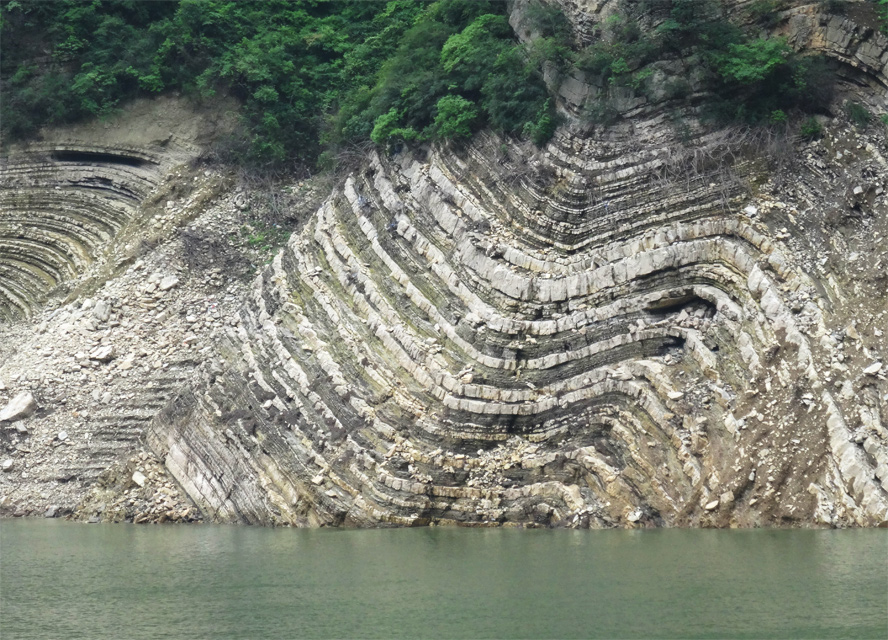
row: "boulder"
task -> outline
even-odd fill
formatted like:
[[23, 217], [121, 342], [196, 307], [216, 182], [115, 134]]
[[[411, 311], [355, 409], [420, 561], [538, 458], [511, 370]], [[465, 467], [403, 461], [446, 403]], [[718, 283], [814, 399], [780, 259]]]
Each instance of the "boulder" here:
[[37, 404], [32, 394], [27, 390], [16, 395], [6, 406], [0, 413], [0, 422], [14, 422], [25, 418], [33, 414], [38, 409]]
[[135, 471], [132, 476], [132, 481], [140, 487], [144, 487], [146, 480], [146, 476], [139, 471]]
[[881, 362], [875, 362], [863, 370], [863, 373], [867, 375], [871, 375], [875, 376], [880, 372], [883, 366]]
[[160, 281], [159, 286], [160, 291], [167, 291], [171, 289], [176, 286], [179, 282], [178, 276], [171, 275], [165, 277]]
[[107, 322], [110, 317], [110, 307], [107, 302], [100, 300], [95, 303], [92, 311], [93, 315], [98, 322]]

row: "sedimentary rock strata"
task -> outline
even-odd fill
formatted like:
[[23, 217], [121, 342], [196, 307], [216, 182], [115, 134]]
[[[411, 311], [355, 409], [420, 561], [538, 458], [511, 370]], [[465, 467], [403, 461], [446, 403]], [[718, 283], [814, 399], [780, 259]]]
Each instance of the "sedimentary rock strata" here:
[[[886, 519], [885, 380], [863, 373], [864, 355], [840, 370], [849, 399], [837, 395], [829, 360], [835, 341], [833, 296], [842, 297], [840, 282], [825, 285], [798, 266], [797, 256], [769, 227], [778, 219], [803, 215], [792, 205], [756, 200], [705, 175], [669, 184], [652, 180], [662, 148], [636, 150], [564, 134], [535, 160], [496, 138], [482, 136], [465, 148], [374, 157], [327, 200], [303, 232], [263, 271], [213, 365], [155, 421], [148, 440], [184, 488], [211, 517], [225, 521], [307, 524], [540, 523], [574, 526], [780, 523], [802, 521], [872, 524]], [[864, 331], [870, 359], [881, 348], [886, 309], [882, 294]], [[884, 234], [884, 195], [874, 203], [880, 234]], [[860, 396], [868, 396], [865, 423], [858, 421]]]
[[137, 148], [91, 147], [85, 144], [37, 145], [5, 162], [0, 173], [0, 266], [0, 317], [29, 316], [33, 306], [58, 285], [80, 274], [103, 253], [113, 238], [129, 221], [134, 210], [149, 191], [155, 187], [160, 174], [160, 158]]
[[[484, 132], [466, 144], [377, 151], [325, 197], [293, 197], [288, 215], [307, 222], [280, 251], [262, 254], [249, 248], [251, 194], [212, 170], [175, 163], [162, 145], [64, 145], [56, 141], [11, 157], [5, 167], [0, 228], [0, 412], [24, 392], [34, 395], [36, 412], [1, 426], [0, 509], [40, 513], [49, 505], [90, 518], [149, 521], [194, 519], [268, 524], [381, 526], [436, 524], [598, 527], [799, 525], [868, 526], [888, 521], [888, 138], [883, 128], [856, 129], [844, 114], [843, 100], [852, 99], [884, 112], [888, 40], [851, 18], [823, 17], [812, 6], [790, 10], [779, 26], [796, 46], [820, 49], [845, 64], [834, 110], [817, 142], [735, 130], [706, 131], [686, 109], [687, 131], [676, 131], [664, 105], [652, 99], [626, 103], [622, 122], [597, 128], [574, 118], [597, 93], [579, 74], [562, 85], [560, 106], [567, 120], [544, 150]], [[87, 272], [103, 259], [111, 266], [103, 280]], [[603, 17], [579, 3], [571, 15]], [[148, 227], [154, 239], [130, 252]]]
[[[89, 160], [93, 175], [108, 170], [106, 156], [141, 137], [140, 153], [158, 158], [144, 180], [123, 181], [119, 190], [98, 189], [95, 199], [107, 198], [106, 209], [124, 197], [125, 224], [85, 254], [83, 263], [57, 284], [31, 281], [27, 310], [19, 309], [0, 323], [0, 514], [72, 516], [82, 519], [142, 522], [189, 521], [202, 517], [145, 445], [144, 434], [153, 417], [188, 383], [196, 367], [210, 358], [215, 336], [240, 307], [254, 265], [269, 260], [271, 247], [254, 244], [255, 237], [285, 218], [255, 219], [267, 194], [262, 191], [248, 192], [229, 171], [197, 163], [193, 120], [213, 121], [183, 103], [161, 100], [156, 104], [136, 104], [99, 131], [47, 132], [42, 146], [86, 148], [88, 140], [101, 141], [102, 155]], [[39, 172], [42, 183], [24, 190], [27, 203], [63, 191], [72, 173], [71, 165], [61, 161], [28, 164], [35, 154], [34, 147], [11, 152], [8, 167], [19, 167], [21, 184], [39, 184], [27, 171]], [[292, 186], [279, 184], [275, 202], [286, 206], [289, 223], [313, 212], [320, 198], [315, 188], [297, 181]], [[80, 203], [75, 197], [70, 207], [62, 200], [52, 215], [60, 220], [78, 220]], [[62, 235], [51, 239], [60, 254], [73, 239]], [[10, 182], [6, 196], [11, 203], [19, 191]], [[3, 211], [0, 221], [19, 215], [12, 207]], [[182, 135], [162, 144], [172, 129]], [[41, 218], [30, 214], [38, 227]]]

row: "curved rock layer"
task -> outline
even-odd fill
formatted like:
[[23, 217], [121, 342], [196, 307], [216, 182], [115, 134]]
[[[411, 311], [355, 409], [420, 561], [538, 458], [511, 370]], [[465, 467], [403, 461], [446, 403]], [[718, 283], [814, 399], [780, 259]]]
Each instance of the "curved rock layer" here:
[[214, 364], [154, 422], [148, 440], [192, 499], [214, 520], [315, 525], [560, 523], [568, 526], [757, 525], [815, 521], [870, 525], [888, 519], [888, 438], [884, 426], [888, 396], [884, 378], [845, 368], [853, 403], [837, 398], [829, 369], [831, 299], [844, 295], [803, 272], [794, 253], [761, 222], [735, 212], [743, 206], [741, 180], [717, 185], [720, 174], [700, 172], [680, 180], [659, 180], [670, 149], [591, 141], [563, 133], [535, 160], [499, 139], [480, 136], [464, 151], [434, 149], [426, 158], [404, 153], [390, 159], [374, 156], [364, 171], [349, 178], [256, 281], [252, 296]]
[[[806, 143], [788, 138], [773, 144], [744, 132], [713, 133], [680, 145], [664, 105], [627, 102], [623, 121], [607, 130], [564, 127], [543, 152], [483, 133], [468, 146], [374, 155], [334, 193], [261, 273], [241, 306], [233, 285], [219, 307], [200, 281], [170, 302], [159, 285], [174, 252], [156, 254], [148, 277], [134, 266], [104, 291], [114, 314], [94, 322], [88, 306], [44, 313], [43, 325], [68, 338], [17, 342], [15, 362], [2, 371], [16, 392], [35, 376], [46, 389], [33, 389], [48, 405], [24, 424], [4, 425], [17, 501], [32, 487], [49, 491], [76, 476], [86, 491], [113, 462], [130, 459], [141, 433], [208, 520], [270, 524], [375, 526], [420, 524], [614, 526], [876, 525], [888, 520], [888, 142], [884, 130], [855, 131], [841, 116], [825, 120], [824, 140]], [[17, 153], [0, 168], [0, 320], [31, 315], [48, 293], [83, 273], [121, 239], [141, 234], [160, 178], [191, 153], [171, 150], [174, 114], [130, 141], [104, 144], [48, 143]], [[888, 40], [847, 18], [823, 18], [809, 6], [787, 11], [781, 27], [796, 46], [820, 48], [847, 65], [842, 89], [884, 114]], [[578, 111], [595, 91], [577, 77], [561, 85], [564, 111]], [[239, 192], [201, 219], [236, 221], [245, 197]], [[117, 343], [120, 363], [94, 359], [88, 352]], [[220, 342], [199, 343], [197, 312], [207, 314], [202, 331], [223, 333]], [[33, 484], [37, 456], [57, 470]], [[47, 361], [32, 376], [29, 344]], [[188, 124], [177, 140], [197, 140], [200, 126]], [[596, 13], [580, 1], [571, 16]], [[104, 508], [109, 487], [92, 501]], [[186, 280], [188, 254], [176, 269]], [[184, 209], [164, 223], [190, 218]], [[48, 434], [45, 419], [66, 436]], [[609, 12], [615, 2], [591, 3]], [[184, 208], [204, 206], [196, 196]]]
[[[799, 156], [774, 174], [763, 158], [786, 151], [713, 134], [679, 150], [665, 108], [627, 95], [616, 102], [625, 121], [608, 131], [561, 132], [542, 154], [481, 135], [467, 149], [378, 157], [338, 189], [256, 282], [252, 297], [224, 343], [220, 358], [154, 422], [148, 440], [205, 515], [216, 520], [306, 525], [559, 524], [569, 526], [772, 525], [806, 523], [873, 525], [888, 520], [888, 394], [884, 374], [886, 315], [886, 145], [884, 132], [868, 139], [840, 125], [820, 143], [798, 146]], [[796, 47], [817, 49], [845, 63], [845, 88], [875, 109], [884, 110], [888, 41], [860, 18], [822, 16], [813, 4], [782, 11], [779, 28]], [[617, 3], [563, 3], [581, 36]], [[578, 76], [562, 82], [560, 94], [567, 112], [581, 111], [597, 91]], [[513, 5], [512, 23], [523, 36], [522, 7]]]
[[17, 153], [5, 160], [0, 170], [0, 313], [0, 319], [31, 315], [32, 308], [57, 286], [79, 275], [105, 252], [110, 242], [127, 223], [142, 200], [155, 186], [163, 174], [161, 164], [163, 156], [136, 147], [94, 146], [79, 142], [34, 145], [24, 153]]

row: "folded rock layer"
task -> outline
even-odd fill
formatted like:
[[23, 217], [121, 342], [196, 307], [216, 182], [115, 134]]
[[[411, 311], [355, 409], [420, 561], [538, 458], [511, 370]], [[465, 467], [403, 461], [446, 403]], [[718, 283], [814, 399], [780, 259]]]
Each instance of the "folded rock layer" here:
[[99, 255], [130, 218], [134, 209], [155, 185], [160, 175], [160, 158], [137, 148], [90, 147], [82, 144], [38, 145], [6, 162], [0, 175], [3, 186], [0, 194], [0, 318], [30, 315], [32, 307], [57, 286], [83, 272]]
[[[82, 518], [154, 521], [202, 519], [260, 524], [376, 526], [458, 524], [469, 526], [873, 526], [888, 521], [888, 137], [885, 128], [853, 126], [843, 100], [854, 101], [876, 114], [888, 112], [888, 41], [854, 2], [847, 16], [823, 16], [817, 6], [793, 3], [774, 27], [794, 48], [819, 50], [840, 63], [835, 104], [817, 141], [763, 129], [703, 129], [697, 116], [703, 90], [684, 101], [636, 94], [615, 96], [622, 119], [608, 127], [590, 125], [581, 116], [603, 91], [579, 71], [560, 80], [557, 103], [566, 121], [543, 150], [483, 131], [466, 143], [374, 152], [322, 202], [288, 184], [293, 209], [284, 218], [309, 222], [277, 253], [235, 247], [234, 237], [281, 230], [249, 215], [261, 199], [194, 161], [200, 147], [218, 137], [215, 121], [159, 98], [136, 122], [99, 135], [57, 136], [12, 153], [3, 166], [0, 206], [0, 410], [27, 392], [37, 408], [1, 422], [0, 512], [75, 511]], [[579, 35], [586, 38], [620, 3], [562, 2]], [[534, 37], [522, 24], [527, 3], [515, 0], [510, 19], [521, 37]], [[90, 269], [104, 260], [109, 267], [89, 284]]]
[[192, 499], [214, 520], [309, 525], [378, 525], [535, 523], [574, 526], [788, 523], [810, 521], [875, 524], [888, 518], [888, 452], [884, 442], [885, 381], [859, 372], [854, 382], [872, 396], [867, 435], [857, 433], [835, 395], [819, 352], [829, 338], [829, 294], [762, 225], [741, 212], [741, 181], [716, 185], [710, 173], [667, 182], [654, 180], [667, 147], [630, 148], [563, 133], [536, 160], [504, 141], [485, 134], [463, 149], [433, 148], [426, 157], [404, 151], [388, 158], [376, 155], [337, 190], [254, 283], [251, 298], [225, 340], [218, 361], [156, 419], [148, 439]]

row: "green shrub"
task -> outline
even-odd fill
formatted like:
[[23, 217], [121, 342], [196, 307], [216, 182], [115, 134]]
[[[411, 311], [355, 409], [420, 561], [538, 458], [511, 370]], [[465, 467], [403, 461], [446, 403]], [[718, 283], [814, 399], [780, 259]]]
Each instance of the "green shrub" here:
[[768, 79], [782, 65], [787, 63], [791, 50], [783, 38], [767, 39], [760, 38], [747, 43], [733, 43], [729, 44], [726, 51], [714, 54], [715, 70], [726, 82], [748, 85]]
[[398, 112], [395, 108], [391, 108], [390, 110], [376, 119], [373, 130], [370, 136], [372, 141], [377, 144], [382, 145], [389, 141], [411, 141], [418, 138], [419, 134], [414, 128], [399, 126], [404, 114]]
[[434, 130], [437, 136], [443, 138], [465, 138], [471, 136], [473, 123], [477, 121], [479, 114], [478, 110], [472, 102], [460, 96], [447, 95], [437, 101], [437, 114], [434, 121]]
[[536, 117], [533, 121], [529, 121], [523, 126], [522, 134], [533, 141], [537, 146], [541, 146], [551, 138], [560, 122], [552, 107], [551, 100], [547, 100], [541, 107], [537, 113]]
[[863, 105], [857, 102], [848, 102], [845, 107], [846, 113], [851, 123], [858, 128], [865, 129], [869, 124], [872, 118], [872, 115], [868, 109]]
[[782, 110], [778, 109], [771, 112], [768, 119], [771, 124], [783, 124], [787, 123], [788, 119], [787, 114]]
[[593, 81], [601, 87], [607, 84], [638, 87], [652, 74], [646, 71], [640, 76], [637, 75], [644, 67], [658, 58], [662, 51], [661, 44], [656, 37], [645, 34], [634, 20], [618, 15], [612, 15], [606, 23], [599, 39], [577, 55], [576, 67], [587, 73]]
[[806, 140], [813, 140], [819, 138], [822, 134], [822, 127], [816, 118], [810, 117], [803, 121], [800, 128], [800, 136]]

